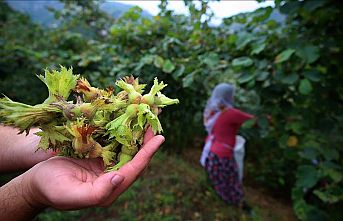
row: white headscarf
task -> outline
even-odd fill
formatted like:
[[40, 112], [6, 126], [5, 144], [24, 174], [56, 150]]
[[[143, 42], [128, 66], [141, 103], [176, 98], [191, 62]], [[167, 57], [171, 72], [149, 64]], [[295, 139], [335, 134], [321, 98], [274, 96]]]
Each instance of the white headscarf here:
[[221, 112], [221, 108], [226, 107], [228, 108], [233, 107], [234, 94], [234, 90], [235, 90], [233, 85], [225, 83], [221, 83], [216, 86], [213, 90], [211, 96], [207, 102], [204, 113], [204, 120], [205, 118], [204, 125], [206, 129], [206, 130], [209, 134], [211, 133], [216, 120]]

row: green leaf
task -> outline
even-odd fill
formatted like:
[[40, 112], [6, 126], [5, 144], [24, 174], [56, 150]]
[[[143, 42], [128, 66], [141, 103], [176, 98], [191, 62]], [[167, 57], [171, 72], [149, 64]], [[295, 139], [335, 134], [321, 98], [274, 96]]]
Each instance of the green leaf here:
[[154, 60], [154, 56], [150, 54], [147, 55], [143, 56], [145, 57], [142, 57], [140, 61], [144, 63], [145, 64], [152, 64], [152, 63]]
[[258, 54], [264, 50], [266, 45], [266, 43], [257, 42], [257, 43], [252, 46], [253, 51], [252, 49], [251, 54], [251, 55]]
[[295, 51], [294, 49], [287, 49], [285, 50], [276, 56], [275, 61], [275, 63], [281, 63], [288, 60]]
[[300, 81], [300, 84], [298, 89], [301, 94], [306, 95], [310, 94], [313, 89], [311, 84], [309, 80], [305, 79], [304, 79]]
[[177, 80], [181, 77], [185, 70], [185, 66], [182, 64], [181, 63], [179, 70], [178, 68], [175, 72], [174, 71], [172, 75], [175, 80]]
[[337, 187], [332, 187], [327, 189], [326, 191], [322, 191], [316, 190], [315, 189], [314, 194], [318, 196], [323, 202], [331, 204], [336, 203], [343, 200], [343, 189], [339, 187], [335, 186]]
[[245, 73], [238, 78], [238, 82], [241, 84], [251, 81], [255, 76], [254, 74], [250, 73]]
[[142, 67], [147, 64], [152, 64], [152, 63], [154, 60], [154, 55], [148, 54], [141, 58], [138, 64], [135, 69], [135, 71], [137, 71], [141, 70]]
[[65, 99], [67, 99], [70, 94], [71, 91], [75, 88], [77, 80], [79, 77], [79, 75], [73, 75], [72, 71], [72, 67], [68, 69], [62, 66], [60, 71], [53, 70], [50, 72], [49, 70], [45, 70], [45, 76], [39, 75], [38, 76], [38, 77], [41, 81], [45, 83], [48, 88], [49, 93], [49, 97], [43, 102], [46, 103], [51, 103], [57, 100], [56, 96], [60, 96], [64, 98]]
[[252, 13], [254, 23], [255, 22], [260, 22], [264, 21], [269, 18], [271, 13], [272, 13], [273, 10], [272, 7], [268, 6], [269, 7], [261, 8], [258, 9]]
[[142, 10], [141, 8], [137, 6], [134, 6], [130, 8], [122, 15], [121, 16], [121, 17], [126, 19], [128, 20], [137, 21], [141, 16]]
[[161, 57], [157, 55], [156, 56], [154, 60], [154, 65], [158, 68], [162, 68], [164, 63], [164, 59]]
[[233, 34], [231, 34], [228, 38], [227, 40], [228, 44], [235, 44], [237, 40], [237, 35]]
[[279, 25], [279, 23], [274, 20], [268, 20], [266, 23], [267, 27], [272, 30], [272, 29], [276, 29]]
[[166, 60], [163, 66], [163, 71], [167, 73], [171, 73], [175, 68], [174, 64], [168, 59], [169, 60]]
[[242, 49], [251, 42], [255, 39], [254, 35], [250, 33], [245, 32], [241, 32], [241, 33], [237, 35], [236, 43], [236, 47], [238, 50]]
[[298, 188], [293, 188], [292, 193], [292, 197], [294, 201], [293, 206], [294, 211], [297, 217], [301, 220], [308, 220], [307, 217], [307, 215], [314, 207], [306, 203], [304, 199], [303, 198], [303, 190]]
[[265, 71], [261, 71], [263, 72], [259, 72], [257, 75], [257, 76], [256, 80], [259, 81], [263, 81], [267, 79], [269, 75], [269, 72]]
[[320, 72], [316, 70], [308, 70], [310, 71], [306, 71], [304, 74], [305, 77], [310, 80], [314, 82], [318, 82], [322, 80], [323, 76], [324, 75], [320, 74]]
[[208, 56], [207, 55], [203, 61], [206, 65], [207, 64], [210, 68], [213, 68], [217, 66], [219, 62], [219, 58], [218, 54], [214, 53], [210, 53]]
[[315, 167], [308, 165], [299, 166], [296, 174], [297, 177], [296, 186], [300, 188], [310, 188], [314, 186], [318, 181], [319, 180], [319, 176], [317, 171]]
[[249, 120], [248, 120], [242, 124], [242, 128], [247, 129], [251, 128], [255, 125], [256, 121], [256, 119], [251, 119]]
[[291, 122], [287, 124], [286, 123], [286, 128], [287, 130], [291, 130], [292, 132], [300, 135], [301, 133], [302, 135], [303, 129], [303, 123], [298, 121], [296, 122]]
[[59, 126], [45, 125], [42, 129], [42, 131], [37, 132], [34, 134], [41, 137], [41, 138], [39, 143], [37, 147], [38, 148], [45, 150], [46, 150], [50, 147], [50, 143], [51, 144], [55, 146], [59, 141], [61, 143], [65, 141], [70, 141], [70, 139], [65, 135], [66, 131], [66, 130], [63, 126]]
[[110, 31], [110, 32], [113, 37], [117, 37], [123, 35], [121, 34], [125, 34], [125, 29], [120, 25], [114, 24], [116, 25], [111, 26]]
[[253, 89], [255, 85], [255, 80], [253, 79], [249, 81], [246, 86], [248, 89]]
[[288, 75], [283, 78], [282, 77], [282, 81], [281, 79], [282, 83], [288, 84], [292, 85], [290, 84], [294, 84], [296, 83], [298, 79], [298, 75], [294, 73], [293, 73], [289, 75]]
[[235, 58], [232, 62], [232, 66], [241, 66], [246, 67], [250, 66], [254, 63], [253, 60], [248, 57], [238, 57], [240, 58]]
[[330, 169], [323, 172], [330, 177], [335, 183], [339, 183], [343, 178], [343, 176], [342, 172], [336, 170]]
[[184, 88], [190, 87], [192, 84], [194, 80], [194, 72], [190, 73], [192, 74], [189, 74], [182, 79], [182, 84]]
[[307, 46], [297, 48], [296, 51], [296, 55], [303, 59], [305, 62], [309, 64], [315, 62], [320, 56], [319, 52], [319, 48], [315, 46], [311, 45], [305, 45]]

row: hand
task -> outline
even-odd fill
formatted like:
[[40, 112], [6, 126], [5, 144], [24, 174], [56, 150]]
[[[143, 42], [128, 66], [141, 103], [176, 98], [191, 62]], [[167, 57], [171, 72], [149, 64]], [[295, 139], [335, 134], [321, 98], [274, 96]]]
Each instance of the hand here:
[[101, 159], [74, 159], [63, 157], [54, 157], [38, 164], [24, 174], [22, 183], [26, 185], [24, 191], [27, 201], [31, 202], [33, 207], [43, 207], [50, 206], [62, 210], [69, 210], [97, 206], [108, 206], [123, 192], [133, 183], [148, 164], [153, 155], [164, 141], [164, 137], [160, 135], [154, 136], [150, 127], [145, 134], [143, 146], [133, 159], [118, 170], [113, 172], [104, 173], [104, 167]]

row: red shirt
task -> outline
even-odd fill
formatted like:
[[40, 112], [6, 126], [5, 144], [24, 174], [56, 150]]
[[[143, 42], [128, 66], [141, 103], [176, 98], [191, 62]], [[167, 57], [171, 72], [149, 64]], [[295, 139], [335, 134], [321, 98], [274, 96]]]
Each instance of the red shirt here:
[[213, 127], [212, 134], [214, 138], [210, 151], [214, 153], [219, 157], [226, 157], [231, 158], [233, 154], [233, 149], [235, 145], [236, 141], [236, 135], [238, 130], [243, 123], [248, 120], [254, 117], [254, 116], [246, 113], [234, 108], [230, 108], [225, 110], [220, 114], [215, 123]]

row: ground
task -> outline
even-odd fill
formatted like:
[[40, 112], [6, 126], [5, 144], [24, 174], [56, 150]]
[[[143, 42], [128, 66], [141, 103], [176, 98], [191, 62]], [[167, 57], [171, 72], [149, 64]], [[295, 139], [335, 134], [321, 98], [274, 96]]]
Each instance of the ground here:
[[181, 156], [167, 154], [162, 151], [156, 154], [151, 163], [139, 180], [111, 206], [107, 208], [96, 208], [77, 211], [60, 212], [51, 209], [47, 209], [35, 219], [51, 221], [72, 220], [88, 221], [95, 220], [104, 220], [108, 221], [113, 220], [129, 221], [134, 220], [141, 221], [145, 220], [149, 221], [200, 220], [208, 221], [252, 220], [275, 221], [284, 220], [291, 221], [296, 219], [292, 211], [291, 205], [283, 199], [276, 199], [269, 196], [267, 191], [261, 187], [253, 186], [245, 186], [245, 190], [246, 200], [253, 209], [252, 215], [248, 215], [236, 208], [225, 204], [216, 194], [212, 189], [203, 170], [199, 164], [198, 159], [200, 155], [201, 149], [197, 148], [191, 148]]

